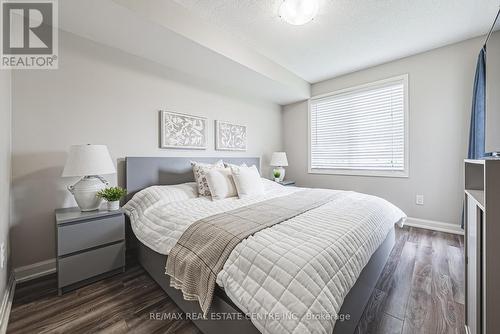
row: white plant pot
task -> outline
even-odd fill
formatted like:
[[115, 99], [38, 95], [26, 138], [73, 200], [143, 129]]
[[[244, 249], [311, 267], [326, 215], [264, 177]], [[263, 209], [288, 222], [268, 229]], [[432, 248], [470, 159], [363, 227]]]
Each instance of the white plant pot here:
[[119, 203], [119, 201], [113, 201], [111, 202], [107, 202], [107, 207], [108, 211], [115, 211], [119, 209], [120, 208]]
[[275, 183], [276, 182], [280, 182], [280, 179], [278, 178], [274, 178]]

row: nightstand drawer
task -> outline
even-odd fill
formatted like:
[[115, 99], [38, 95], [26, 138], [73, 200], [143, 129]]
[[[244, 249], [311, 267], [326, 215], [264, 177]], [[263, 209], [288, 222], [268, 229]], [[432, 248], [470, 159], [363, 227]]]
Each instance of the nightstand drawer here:
[[117, 241], [124, 240], [125, 236], [124, 223], [124, 218], [122, 214], [115, 216], [92, 220], [88, 221], [62, 225], [58, 226], [58, 256], [64, 255], [79, 251]]
[[124, 266], [125, 262], [124, 251], [125, 243], [123, 242], [111, 245], [62, 258], [58, 259], [58, 276], [59, 286], [63, 287], [83, 280]]

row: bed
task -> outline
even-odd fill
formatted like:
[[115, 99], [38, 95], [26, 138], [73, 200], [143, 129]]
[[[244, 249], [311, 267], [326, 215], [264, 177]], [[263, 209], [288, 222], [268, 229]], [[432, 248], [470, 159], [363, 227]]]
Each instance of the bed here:
[[[181, 291], [171, 287], [169, 276], [164, 274], [168, 254], [186, 227], [199, 219], [218, 212], [223, 212], [292, 194], [303, 189], [280, 186], [269, 181], [266, 185], [266, 195], [261, 198], [239, 199], [234, 198], [215, 202], [189, 194], [193, 179], [190, 161], [215, 162], [220, 158], [196, 158], [166, 157], [162, 158], [130, 157], [126, 159], [126, 186], [129, 192], [129, 206], [136, 205], [138, 213], [130, 212], [134, 233], [139, 241], [138, 252], [139, 262], [151, 276], [205, 334], [230, 332], [246, 333], [354, 333], [369, 298], [395, 242], [394, 223], [401, 223], [405, 216], [400, 210], [379, 198], [352, 192], [331, 191], [335, 200], [259, 232], [238, 245], [231, 253], [217, 279], [214, 297], [206, 319], [202, 319], [199, 303], [185, 300]], [[138, 197], [154, 197], [158, 185], [178, 185], [180, 197], [172, 199], [172, 204], [155, 206]], [[260, 166], [260, 158], [222, 158], [227, 163]], [[329, 241], [333, 244], [324, 249], [316, 249]], [[335, 221], [335, 227], [331, 226], [330, 221]], [[266, 269], [266, 261], [272, 264]], [[335, 314], [340, 318], [331, 318]]]

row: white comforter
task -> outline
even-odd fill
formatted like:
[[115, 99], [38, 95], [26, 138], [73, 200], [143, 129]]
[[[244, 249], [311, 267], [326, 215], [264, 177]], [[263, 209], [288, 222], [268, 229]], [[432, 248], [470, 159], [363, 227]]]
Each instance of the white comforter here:
[[[217, 278], [217, 282], [236, 305], [251, 317], [252, 322], [263, 333], [332, 333], [337, 314], [346, 295], [375, 250], [379, 247], [395, 223], [401, 223], [406, 216], [401, 210], [381, 198], [352, 192], [340, 192], [341, 196], [329, 203], [267, 229], [261, 231], [243, 241], [234, 249]], [[137, 194], [124, 208], [130, 217], [134, 232], [140, 241], [159, 253], [167, 254], [187, 227], [198, 219], [256, 202], [302, 190], [301, 188], [286, 187], [266, 182], [266, 195], [245, 199], [231, 198], [213, 202], [209, 198], [197, 197], [193, 184], [179, 185], [174, 193], [164, 187], [152, 187], [146, 192]]]

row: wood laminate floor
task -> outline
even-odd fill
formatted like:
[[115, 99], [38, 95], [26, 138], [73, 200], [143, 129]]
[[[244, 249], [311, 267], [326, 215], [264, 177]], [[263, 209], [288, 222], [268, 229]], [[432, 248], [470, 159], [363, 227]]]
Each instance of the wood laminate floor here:
[[425, 334], [465, 333], [464, 317], [464, 249], [462, 236], [410, 227], [402, 229], [396, 229], [397, 241], [367, 306], [357, 329], [357, 333], [404, 334], [414, 333]]
[[[403, 333], [464, 333], [464, 281], [463, 238], [455, 235], [413, 228], [397, 229], [397, 242], [372, 295], [357, 330], [358, 333], [398, 334]], [[180, 314], [180, 310], [139, 265], [133, 263], [126, 272], [82, 288], [59, 297], [57, 293], [55, 274], [20, 285], [16, 289], [7, 334], [26, 333], [177, 333], [181, 334], [200, 333], [189, 320], [151, 320], [152, 314]]]

